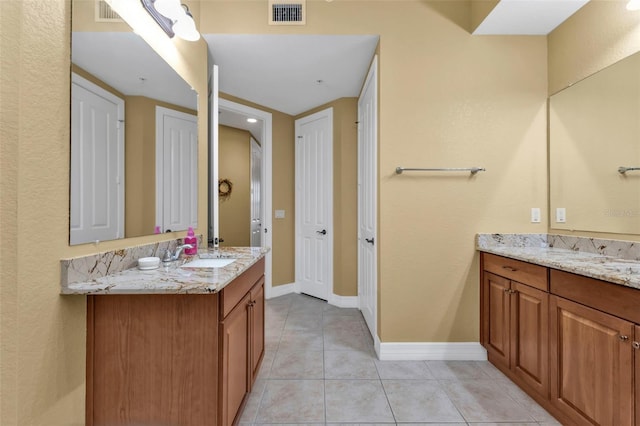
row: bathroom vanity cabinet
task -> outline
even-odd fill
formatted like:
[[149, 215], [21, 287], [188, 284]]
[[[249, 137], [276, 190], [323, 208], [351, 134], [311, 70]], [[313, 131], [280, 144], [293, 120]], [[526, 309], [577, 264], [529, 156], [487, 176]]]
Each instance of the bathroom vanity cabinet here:
[[87, 384], [86, 425], [179, 425], [183, 426], [232, 425], [255, 379], [264, 351], [264, 259], [260, 259], [219, 292], [208, 294], [177, 294], [89, 295], [87, 299]]
[[[487, 350], [489, 360], [564, 424], [593, 425], [640, 425], [640, 419], [640, 290], [546, 267], [482, 252], [481, 259], [481, 342]], [[549, 282], [546, 291], [539, 283]]]
[[640, 334], [636, 333], [640, 319], [640, 291], [590, 278], [551, 269], [551, 310], [550, 321], [552, 329], [550, 336], [552, 376], [551, 403], [578, 424], [627, 425], [639, 424], [640, 420], [634, 412], [640, 409], [640, 395], [633, 387], [640, 378], [640, 364], [633, 362], [638, 359]]
[[509, 371], [542, 396], [546, 396], [549, 390], [548, 375], [548, 310], [549, 302], [547, 268], [489, 254], [484, 254], [484, 269], [482, 289], [483, 331], [483, 340], [490, 361]]

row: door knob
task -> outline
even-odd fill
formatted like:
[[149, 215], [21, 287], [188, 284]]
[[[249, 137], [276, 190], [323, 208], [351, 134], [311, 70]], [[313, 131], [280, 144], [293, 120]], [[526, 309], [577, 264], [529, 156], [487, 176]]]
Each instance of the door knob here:
[[327, 234], [327, 232], [324, 228], [322, 231], [316, 231], [318, 234], [325, 235]]
[[365, 240], [368, 244], [369, 243], [373, 245], [374, 243], [374, 237], [370, 238], [372, 239], [365, 238]]

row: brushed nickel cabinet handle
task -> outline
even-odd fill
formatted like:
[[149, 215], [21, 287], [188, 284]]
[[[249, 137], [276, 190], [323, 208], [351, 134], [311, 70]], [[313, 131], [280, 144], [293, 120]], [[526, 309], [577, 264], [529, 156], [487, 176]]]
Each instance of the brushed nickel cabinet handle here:
[[635, 340], [632, 344], [633, 348], [636, 349], [640, 349], [640, 342], [636, 341]]
[[508, 271], [512, 272], [516, 272], [518, 270], [514, 268], [509, 266], [502, 266], [502, 268]]
[[629, 339], [629, 337], [625, 335], [619, 335], [619, 339], [622, 341], [628, 341]]

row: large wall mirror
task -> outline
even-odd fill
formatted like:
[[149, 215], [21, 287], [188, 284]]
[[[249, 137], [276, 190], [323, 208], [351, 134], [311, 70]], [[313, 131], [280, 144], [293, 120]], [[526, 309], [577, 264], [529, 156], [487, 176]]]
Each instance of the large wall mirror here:
[[[558, 229], [629, 234], [640, 234], [640, 53], [631, 56], [551, 96], [549, 103], [550, 149], [550, 218], [551, 228]], [[556, 217], [559, 208], [560, 217]]]
[[72, 49], [70, 229], [70, 245], [150, 235], [155, 233], [186, 230], [190, 226], [197, 227], [197, 150], [197, 93], [140, 37], [122, 23], [106, 22], [95, 7], [97, 2], [75, 0], [72, 7]]

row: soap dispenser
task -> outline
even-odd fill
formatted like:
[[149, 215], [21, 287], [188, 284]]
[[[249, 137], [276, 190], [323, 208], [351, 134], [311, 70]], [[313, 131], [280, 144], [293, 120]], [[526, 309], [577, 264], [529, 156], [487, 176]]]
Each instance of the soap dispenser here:
[[193, 255], [197, 254], [198, 239], [195, 236], [194, 231], [192, 227], [189, 227], [188, 230], [187, 235], [184, 240], [184, 244], [189, 244], [193, 247], [191, 248], [185, 248], [184, 253], [187, 255]]

